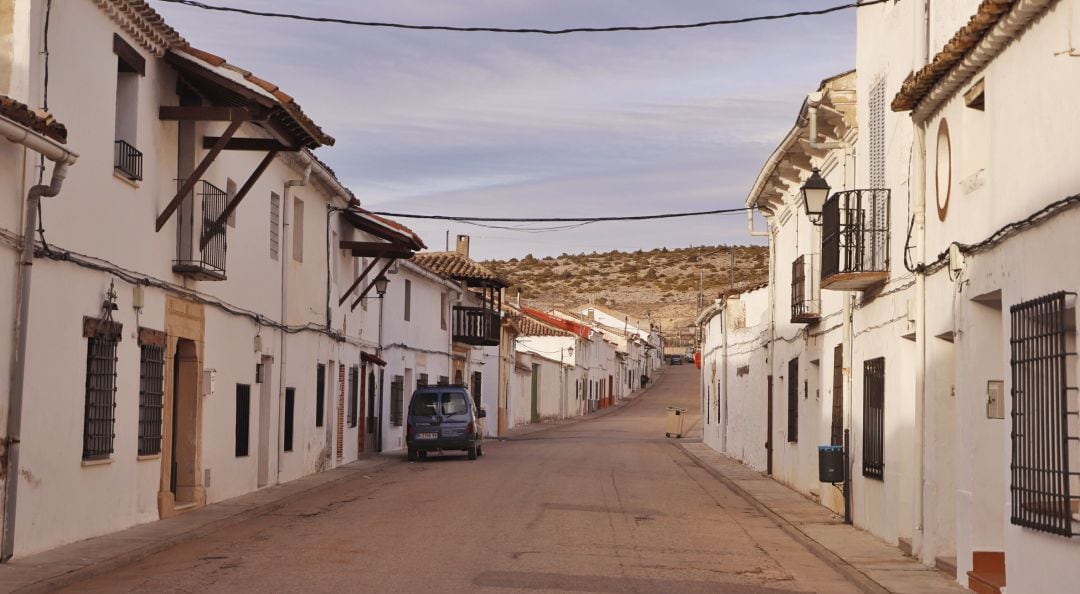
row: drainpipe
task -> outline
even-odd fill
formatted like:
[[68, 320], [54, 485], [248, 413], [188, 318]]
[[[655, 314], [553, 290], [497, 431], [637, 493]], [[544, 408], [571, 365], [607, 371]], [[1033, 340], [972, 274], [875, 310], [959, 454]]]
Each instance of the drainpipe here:
[[[917, 269], [915, 280], [915, 323], [916, 343], [915, 388], [915, 415], [916, 429], [914, 433], [915, 444], [914, 493], [912, 552], [917, 559], [922, 557], [924, 538], [924, 464], [926, 423], [925, 418], [925, 380], [927, 349], [926, 322], [926, 275]], [[926, 199], [926, 122], [914, 122], [913, 184], [914, 188], [912, 210], [916, 251], [915, 260], [921, 266], [926, 257], [926, 230], [925, 221]], [[915, 44], [915, 71], [919, 70], [928, 62], [929, 50], [929, 0], [922, 0], [916, 7], [914, 16]]]
[[[312, 159], [302, 150], [298, 155], [305, 168], [302, 178], [286, 181], [284, 185], [282, 210], [283, 216], [282, 245], [280, 250], [281, 258], [281, 273], [280, 322], [283, 327], [288, 326], [288, 273], [291, 254], [292, 238], [290, 232], [292, 220], [292, 188], [309, 184], [312, 168]], [[280, 341], [279, 388], [279, 424], [277, 455], [277, 483], [281, 483], [283, 452], [281, 441], [283, 430], [286, 383], [287, 351], [287, 334], [283, 328], [279, 331]]]
[[33, 185], [28, 192], [24, 216], [24, 223], [18, 279], [19, 292], [16, 301], [18, 313], [14, 334], [15, 348], [12, 357], [7, 426], [5, 441], [6, 470], [3, 532], [0, 541], [0, 562], [6, 562], [12, 557], [14, 549], [21, 433], [22, 408], [24, 393], [32, 272], [34, 256], [34, 235], [37, 224], [37, 213], [41, 197], [56, 197], [62, 188], [68, 166], [75, 163], [79, 155], [7, 119], [0, 119], [0, 132], [4, 137], [39, 153], [55, 163], [50, 183], [46, 185]]

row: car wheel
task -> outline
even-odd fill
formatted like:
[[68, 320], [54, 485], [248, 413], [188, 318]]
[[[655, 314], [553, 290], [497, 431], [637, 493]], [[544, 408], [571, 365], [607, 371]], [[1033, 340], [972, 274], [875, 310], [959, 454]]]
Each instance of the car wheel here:
[[412, 462], [417, 460], [417, 450], [413, 448], [409, 448], [408, 451], [407, 457], [408, 461]]
[[476, 460], [478, 455], [478, 447], [474, 444], [469, 447], [467, 451], [469, 460]]
[[484, 454], [482, 445], [478, 445], [477, 448], [477, 455], [479, 456], [483, 456], [483, 454]]

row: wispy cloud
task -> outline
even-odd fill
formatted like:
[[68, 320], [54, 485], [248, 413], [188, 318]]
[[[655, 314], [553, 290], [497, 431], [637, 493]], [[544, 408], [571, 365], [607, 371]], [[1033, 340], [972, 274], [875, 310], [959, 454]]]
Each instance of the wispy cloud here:
[[[854, 12], [744, 26], [656, 33], [585, 35], [556, 37], [375, 30], [216, 14], [158, 2], [154, 5], [192, 42], [283, 86], [339, 143], [319, 153], [367, 205], [412, 212], [554, 216], [570, 211], [582, 215], [692, 210], [740, 206], [763, 161], [792, 123], [803, 97], [824, 78], [850, 68], [854, 57]], [[759, 0], [755, 2], [600, 0], [384, 0], [350, 4], [329, 0], [219, 0], [230, 5], [378, 20], [444, 24], [548, 27], [674, 23], [829, 6], [836, 0]], [[728, 242], [748, 243], [744, 217], [713, 217], [654, 223], [592, 225], [564, 233], [532, 234], [452, 224], [450, 231], [474, 234], [474, 250], [485, 257]], [[423, 234], [430, 245], [440, 247], [447, 225], [405, 221]]]

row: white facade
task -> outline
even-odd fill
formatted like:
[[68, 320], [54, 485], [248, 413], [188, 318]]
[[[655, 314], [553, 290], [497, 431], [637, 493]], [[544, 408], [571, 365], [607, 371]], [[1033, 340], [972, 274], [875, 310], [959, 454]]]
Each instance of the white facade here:
[[[355, 211], [376, 234], [358, 228], [337, 210], [355, 207], [351, 194], [307, 151], [280, 153], [268, 163], [224, 229], [228, 247], [217, 280], [178, 271], [179, 219], [199, 216], [205, 185], [156, 232], [155, 221], [177, 193], [178, 167], [194, 166], [208, 154], [202, 139], [222, 135], [225, 123], [189, 120], [191, 125], [158, 116], [160, 107], [179, 105], [178, 79], [204, 73], [200, 86], [237, 74], [209, 59], [169, 53], [183, 41], [154, 19], [150, 8], [118, 14], [110, 1], [75, 0], [53, 4], [50, 23], [48, 110], [67, 126], [70, 148], [81, 155], [57, 197], [44, 199], [43, 212], [50, 257], [39, 257], [33, 264], [13, 553], [23, 555], [179, 513], [354, 460], [363, 448], [361, 415], [367, 391], [357, 384], [373, 366], [360, 359], [378, 348], [378, 315], [337, 303], [360, 270], [336, 241], [382, 241], [403, 231]], [[0, 277], [8, 290], [0, 296], [0, 367], [5, 383], [2, 411], [7, 414], [17, 292], [16, 263], [27, 191], [37, 180], [37, 154], [0, 139]], [[15, 6], [10, 50], [15, 68], [0, 80], [0, 92], [30, 105], [44, 104], [42, 45], [44, 1], [18, 0]], [[86, 430], [89, 327], [102, 318], [110, 287], [116, 290], [111, 320], [123, 326], [116, 349], [114, 407], [94, 432]], [[223, 150], [199, 178], [234, 195], [264, 158], [266, 151]], [[114, 170], [114, 143], [120, 137], [141, 152], [141, 180]], [[142, 340], [161, 340], [163, 381], [139, 380], [146, 367]], [[235, 138], [269, 139], [264, 125], [243, 122]], [[142, 75], [123, 71], [125, 50], [146, 62]], [[277, 100], [245, 82], [233, 82], [270, 103]], [[162, 392], [156, 406], [147, 389]]]

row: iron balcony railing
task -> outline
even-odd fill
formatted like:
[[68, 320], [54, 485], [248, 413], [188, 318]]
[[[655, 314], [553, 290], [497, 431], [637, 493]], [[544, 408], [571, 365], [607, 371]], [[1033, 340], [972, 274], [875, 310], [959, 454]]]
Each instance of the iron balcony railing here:
[[[204, 180], [200, 180], [196, 185], [194, 196], [187, 197], [184, 201], [190, 201], [190, 205], [182, 205], [178, 219], [177, 256], [173, 266], [173, 271], [202, 280], [225, 280], [226, 253], [227, 249], [226, 230], [222, 229], [211, 238], [204, 248], [199, 248], [203, 234], [208, 233], [225, 209], [227, 198], [226, 192]], [[202, 224], [195, 228], [195, 220], [200, 220]], [[184, 180], [178, 180], [178, 185], [182, 185]]]
[[453, 311], [453, 341], [478, 346], [496, 346], [500, 344], [501, 319], [498, 311], [484, 307], [454, 306]]
[[143, 176], [143, 154], [133, 146], [122, 140], [116, 140], [114, 147], [114, 169], [126, 178], [136, 181], [142, 180]]
[[890, 265], [889, 248], [889, 227], [890, 189], [864, 189], [838, 192], [826, 201], [823, 211], [822, 222], [821, 287], [843, 290], [860, 290], [887, 279]]
[[807, 254], [801, 256], [794, 261], [792, 266], [791, 307], [791, 322], [796, 323], [805, 323], [817, 321], [820, 317], [820, 290], [819, 279], [816, 273], [818, 268], [817, 261], [819, 257], [817, 254]]

